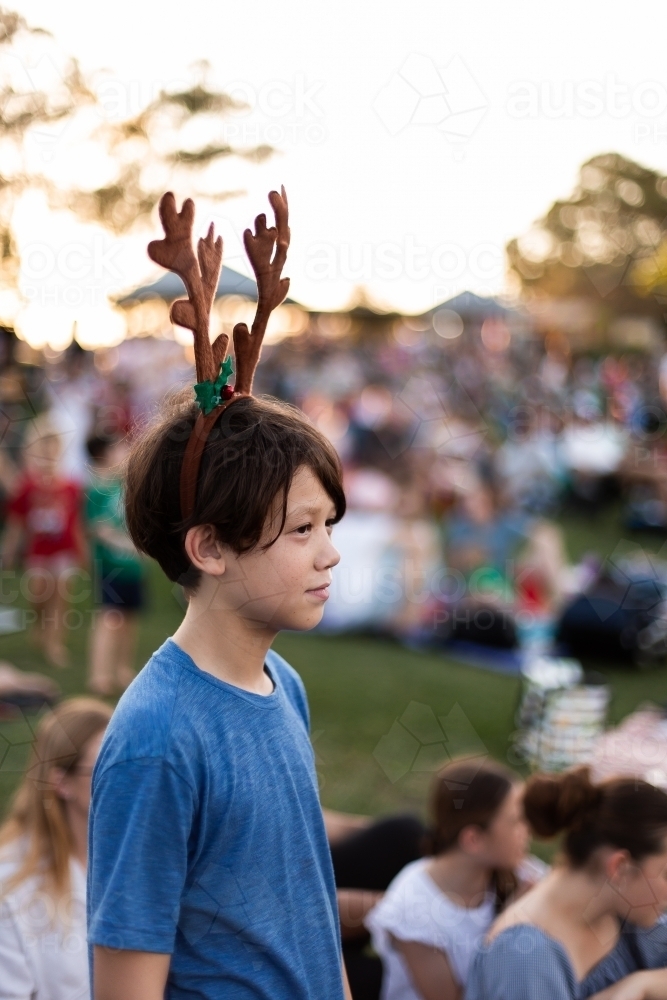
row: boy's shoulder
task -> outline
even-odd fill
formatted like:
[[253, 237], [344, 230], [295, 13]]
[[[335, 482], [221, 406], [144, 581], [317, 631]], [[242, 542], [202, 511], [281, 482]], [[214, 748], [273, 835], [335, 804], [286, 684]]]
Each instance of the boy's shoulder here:
[[179, 648], [169, 638], [152, 656], [120, 699], [107, 729], [96, 769], [98, 774], [115, 764], [127, 761], [168, 757], [173, 741], [173, 729], [175, 724], [181, 727], [185, 720], [189, 698], [183, 682], [187, 680], [187, 673], [182, 670], [179, 661]]
[[295, 669], [279, 654], [275, 650], [271, 649], [267, 652], [266, 663], [275, 681], [282, 686], [286, 696], [303, 720], [308, 730], [310, 723], [308, 701], [305, 687], [301, 678]]
[[[197, 669], [188, 656], [172, 639], [168, 639], [153, 655], [120, 699], [105, 735], [96, 770], [98, 775], [117, 763], [161, 758], [181, 769], [191, 772], [192, 760], [203, 759], [205, 755], [197, 753], [201, 744], [215, 736], [206, 729], [214, 717], [219, 726], [224, 715], [216, 698], [211, 698], [210, 682], [221, 692], [218, 682]], [[305, 728], [309, 728], [308, 701], [303, 683], [295, 670], [276, 651], [268, 650], [266, 663], [275, 683], [299, 717]]]

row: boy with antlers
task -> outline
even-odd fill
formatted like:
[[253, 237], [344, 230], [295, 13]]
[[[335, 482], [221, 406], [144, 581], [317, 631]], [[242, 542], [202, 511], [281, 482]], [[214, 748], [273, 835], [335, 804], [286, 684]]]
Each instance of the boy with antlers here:
[[182, 277], [189, 297], [172, 304], [172, 320], [193, 330], [197, 373], [196, 391], [175, 396], [158, 422], [135, 445], [129, 459], [126, 486], [126, 524], [137, 548], [155, 558], [171, 580], [181, 582], [189, 602], [182, 625], [157, 651], [121, 699], [106, 736], [94, 775], [90, 827], [88, 909], [95, 1000], [154, 1000], [198, 997], [202, 1000], [343, 1000], [344, 992], [335, 890], [309, 738], [307, 699], [299, 676], [270, 647], [279, 629], [310, 629], [320, 620], [337, 554], [329, 534], [346, 509], [338, 457], [328, 442], [292, 406], [251, 396], [253, 376], [270, 312], [285, 298], [289, 281], [281, 277], [290, 237], [285, 191], [269, 194], [276, 225], [268, 228], [262, 214], [243, 239], [257, 279], [258, 303], [251, 331], [242, 323], [233, 328], [237, 380], [231, 387], [226, 335], [209, 342], [209, 318], [222, 261], [222, 242], [210, 233], [192, 251], [193, 203], [188, 199], [178, 213], [173, 195], [166, 193], [159, 206], [165, 237], [148, 245], [151, 258]]

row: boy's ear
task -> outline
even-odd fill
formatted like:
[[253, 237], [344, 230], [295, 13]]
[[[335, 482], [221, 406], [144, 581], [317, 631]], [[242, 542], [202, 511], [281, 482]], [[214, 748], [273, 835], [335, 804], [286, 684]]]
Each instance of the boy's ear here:
[[188, 530], [184, 544], [186, 554], [195, 568], [211, 576], [223, 576], [226, 566], [224, 547], [217, 537], [215, 530], [212, 525], [205, 524], [196, 526]]

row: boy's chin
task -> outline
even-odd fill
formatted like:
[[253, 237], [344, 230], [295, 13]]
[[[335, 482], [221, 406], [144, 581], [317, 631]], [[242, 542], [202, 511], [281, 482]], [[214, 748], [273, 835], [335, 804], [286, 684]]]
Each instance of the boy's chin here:
[[291, 615], [286, 615], [280, 626], [280, 630], [301, 631], [307, 631], [312, 629], [318, 625], [322, 619], [324, 611], [324, 606], [317, 608], [310, 607], [304, 610], [294, 611]]

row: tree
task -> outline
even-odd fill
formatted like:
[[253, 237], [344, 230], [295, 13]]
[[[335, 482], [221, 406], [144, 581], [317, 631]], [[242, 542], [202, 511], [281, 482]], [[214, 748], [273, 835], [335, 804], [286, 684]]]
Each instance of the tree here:
[[664, 323], [667, 298], [667, 177], [614, 153], [593, 157], [581, 167], [578, 184], [569, 199], [555, 202], [544, 217], [525, 235], [510, 242], [507, 247], [510, 268], [526, 293], [554, 297], [583, 297], [603, 302], [612, 313], [650, 315]]
[[[226, 192], [214, 167], [223, 159], [234, 155], [258, 162], [269, 156], [273, 150], [265, 145], [247, 149], [237, 149], [218, 139], [221, 117], [245, 106], [207, 83], [207, 64], [196, 66], [194, 82], [188, 87], [161, 91], [134, 115], [109, 115], [103, 106], [94, 81], [85, 77], [75, 59], [63, 56], [47, 31], [29, 26], [21, 15], [0, 7], [0, 265], [0, 287], [16, 288], [20, 262], [11, 222], [17, 200], [27, 189], [43, 189], [53, 207], [69, 209], [84, 221], [98, 222], [117, 234], [126, 233], [147, 218], [167, 186], [178, 191], [186, 176], [190, 187], [194, 173], [207, 188], [203, 193], [207, 199], [220, 200], [241, 192]], [[46, 160], [34, 154], [40, 143], [68, 126], [81, 144], [94, 143], [105, 158], [106, 182], [93, 187], [69, 186], [56, 182]], [[197, 121], [196, 140], [188, 146], [178, 141], [190, 123]]]

